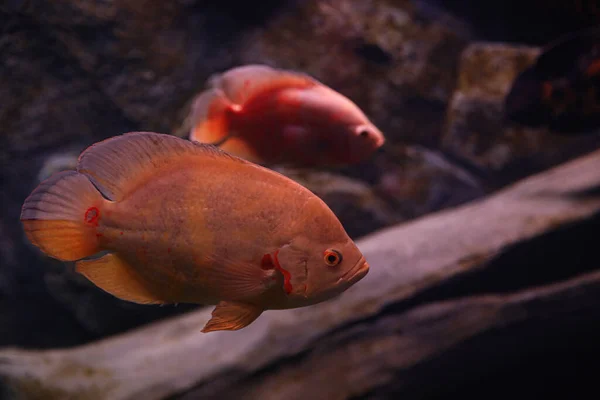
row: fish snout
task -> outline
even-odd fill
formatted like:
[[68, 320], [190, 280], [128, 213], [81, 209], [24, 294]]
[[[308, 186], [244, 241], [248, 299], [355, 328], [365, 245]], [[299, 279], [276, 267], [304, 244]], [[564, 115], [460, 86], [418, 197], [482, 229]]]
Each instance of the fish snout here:
[[371, 147], [375, 149], [381, 147], [385, 143], [385, 139], [382, 133], [377, 129], [372, 126], [368, 125], [361, 125], [356, 127], [354, 131], [357, 137], [361, 139]]
[[349, 281], [352, 285], [353, 284], [359, 281], [366, 276], [369, 271], [370, 267], [368, 263], [364, 260], [363, 262], [355, 273], [350, 277]]

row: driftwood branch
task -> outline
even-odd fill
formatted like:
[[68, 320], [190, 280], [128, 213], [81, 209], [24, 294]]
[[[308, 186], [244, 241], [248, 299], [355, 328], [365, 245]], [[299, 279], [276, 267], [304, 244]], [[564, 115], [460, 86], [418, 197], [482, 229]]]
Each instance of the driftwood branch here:
[[[451, 367], [463, 361], [449, 353], [470, 354], [467, 342], [483, 337], [491, 348], [502, 350], [502, 338], [488, 333], [499, 328], [518, 334], [526, 322], [536, 321], [538, 330], [560, 327], [562, 319], [577, 317], [584, 321], [598, 319], [600, 274], [584, 261], [571, 260], [576, 267], [552, 268], [547, 262], [561, 262], [561, 251], [572, 252], [578, 245], [544, 247], [544, 252], [535, 253], [536, 241], [567, 243], [574, 228], [579, 240], [597, 238], [597, 214], [600, 209], [600, 150], [517, 183], [485, 199], [377, 232], [357, 242], [372, 267], [368, 276], [337, 299], [302, 309], [265, 312], [256, 322], [241, 331], [203, 334], [200, 330], [212, 312], [208, 308], [156, 323], [126, 334], [71, 349], [44, 351], [0, 350], [0, 377], [6, 390], [16, 398], [73, 399], [161, 399], [171, 396], [183, 398], [236, 398], [243, 393], [245, 399], [342, 399], [367, 393], [398, 393], [422, 395], [432, 388], [424, 383], [435, 377], [439, 385], [462, 379]], [[434, 362], [443, 363], [450, 371], [441, 376]], [[538, 279], [535, 274], [545, 267], [547, 272]]]

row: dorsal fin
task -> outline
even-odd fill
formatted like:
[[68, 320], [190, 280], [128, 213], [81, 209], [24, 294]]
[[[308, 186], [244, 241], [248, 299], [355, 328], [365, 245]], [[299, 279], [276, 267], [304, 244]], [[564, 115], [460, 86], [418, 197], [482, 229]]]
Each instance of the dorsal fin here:
[[209, 81], [209, 85], [215, 88], [221, 89], [232, 103], [238, 105], [242, 105], [258, 93], [267, 90], [273, 90], [288, 87], [307, 88], [320, 84], [316, 80], [305, 74], [292, 71], [276, 69], [266, 65], [252, 64], [233, 68], [221, 74], [213, 76]]
[[181, 161], [181, 156], [224, 157], [235, 162], [248, 163], [247, 161], [227, 153], [212, 145], [189, 141], [172, 135], [149, 132], [130, 132], [101, 141], [90, 146], [80, 155], [78, 160], [77, 171], [86, 175], [103, 194], [107, 198], [117, 201], [123, 198], [126, 193], [140, 181], [162, 169]]

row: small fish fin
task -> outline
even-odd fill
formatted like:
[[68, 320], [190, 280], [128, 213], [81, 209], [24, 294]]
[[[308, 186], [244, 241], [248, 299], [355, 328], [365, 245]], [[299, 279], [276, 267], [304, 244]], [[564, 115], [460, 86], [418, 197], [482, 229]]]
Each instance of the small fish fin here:
[[163, 304], [168, 302], [159, 298], [150, 291], [147, 284], [144, 281], [129, 264], [116, 254], [110, 253], [97, 259], [91, 260], [84, 260], [76, 262], [76, 271], [84, 276], [98, 287], [110, 294], [120, 299], [140, 304]]
[[237, 67], [215, 76], [210, 81], [210, 85], [223, 91], [226, 97], [233, 103], [237, 105], [243, 106], [247, 101], [258, 93], [267, 90], [274, 90], [278, 88], [308, 88], [319, 84], [315, 79], [303, 73], [285, 70], [276, 69], [266, 65], [244, 65], [246, 66]]
[[229, 129], [230, 125], [229, 117], [235, 110], [235, 106], [225, 96], [222, 90], [216, 88], [212, 88], [205, 91], [198, 96], [194, 102], [191, 110], [192, 128], [190, 134], [189, 139], [199, 142], [212, 144], [216, 146], [219, 146], [232, 136]]
[[115, 201], [119, 201], [141, 182], [149, 178], [157, 172], [178, 164], [188, 162], [193, 158], [214, 158], [223, 157], [233, 161], [247, 163], [247, 161], [227, 153], [212, 145], [190, 141], [172, 135], [150, 132], [132, 132], [113, 137], [94, 144], [80, 155], [77, 167], [78, 172], [85, 174], [100, 191], [108, 198]]
[[72, 171], [63, 171], [53, 175], [39, 184], [24, 202], [20, 217], [26, 235], [31, 242], [45, 253], [54, 258], [65, 261], [72, 261], [90, 256], [100, 251], [96, 230], [106, 201], [85, 175]]
[[261, 269], [260, 265], [232, 262], [225, 260], [221, 260], [211, 268], [210, 279], [210, 286], [214, 288], [223, 299], [232, 300], [241, 300], [255, 297], [260, 295], [270, 288], [277, 284], [277, 273], [273, 270], [265, 270]]
[[241, 329], [249, 325], [261, 315], [264, 309], [255, 305], [247, 303], [231, 301], [221, 301], [212, 312], [212, 317], [206, 324], [202, 330], [203, 333], [224, 330], [232, 331]]

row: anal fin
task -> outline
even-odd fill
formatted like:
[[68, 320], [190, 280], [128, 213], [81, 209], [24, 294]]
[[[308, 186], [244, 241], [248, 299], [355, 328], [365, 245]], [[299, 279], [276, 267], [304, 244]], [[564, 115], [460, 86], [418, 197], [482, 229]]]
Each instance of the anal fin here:
[[264, 309], [255, 305], [247, 303], [231, 301], [221, 301], [215, 308], [212, 313], [212, 317], [206, 324], [202, 330], [205, 333], [214, 331], [225, 330], [233, 331], [241, 329], [249, 325], [261, 315]]
[[98, 287], [114, 296], [124, 300], [140, 304], [163, 304], [169, 302], [159, 298], [150, 290], [148, 286], [135, 270], [129, 264], [116, 254], [111, 253], [94, 260], [83, 260], [76, 263], [76, 271], [84, 276]]

